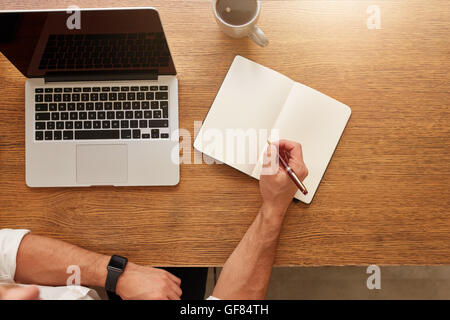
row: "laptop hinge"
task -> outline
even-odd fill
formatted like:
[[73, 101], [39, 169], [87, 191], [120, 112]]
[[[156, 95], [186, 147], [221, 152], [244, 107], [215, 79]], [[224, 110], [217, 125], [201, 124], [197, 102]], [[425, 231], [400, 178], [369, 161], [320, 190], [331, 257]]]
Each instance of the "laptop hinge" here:
[[110, 81], [133, 80], [158, 80], [158, 74], [157, 70], [140, 70], [120, 71], [116, 71], [112, 70], [110, 71], [84, 71], [62, 72], [46, 72], [44, 77], [45, 83], [54, 82], [68, 82], [91, 81]]

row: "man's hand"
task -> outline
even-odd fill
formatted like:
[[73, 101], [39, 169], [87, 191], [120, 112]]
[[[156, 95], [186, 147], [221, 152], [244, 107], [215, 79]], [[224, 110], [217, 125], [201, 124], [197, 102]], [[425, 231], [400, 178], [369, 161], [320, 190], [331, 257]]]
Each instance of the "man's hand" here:
[[117, 294], [123, 299], [142, 300], [180, 300], [182, 293], [180, 286], [181, 280], [168, 272], [164, 270], [150, 267], [140, 266], [132, 263], [128, 263], [123, 274], [119, 278], [116, 289]]
[[39, 289], [35, 286], [28, 286], [8, 285], [0, 285], [0, 300], [39, 300]]
[[307, 177], [308, 171], [303, 161], [302, 148], [299, 143], [286, 140], [281, 140], [270, 144], [265, 154], [264, 169], [268, 169], [272, 166], [277, 166], [272, 169], [266, 171], [274, 174], [262, 174], [260, 178], [260, 189], [263, 200], [263, 206], [269, 209], [282, 217], [287, 209], [298, 189], [285, 170], [280, 164], [274, 163], [275, 158], [278, 162], [277, 153], [277, 148], [280, 156], [282, 156], [298, 177], [302, 181]]

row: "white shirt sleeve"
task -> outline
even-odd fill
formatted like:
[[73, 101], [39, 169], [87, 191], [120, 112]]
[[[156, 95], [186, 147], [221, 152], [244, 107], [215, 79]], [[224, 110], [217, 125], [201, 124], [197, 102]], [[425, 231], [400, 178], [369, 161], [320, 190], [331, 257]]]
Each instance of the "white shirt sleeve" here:
[[1, 229], [0, 232], [0, 283], [13, 283], [15, 275], [16, 267], [16, 263], [17, 253], [21, 242], [23, 237], [31, 231], [27, 230], [23, 230]]

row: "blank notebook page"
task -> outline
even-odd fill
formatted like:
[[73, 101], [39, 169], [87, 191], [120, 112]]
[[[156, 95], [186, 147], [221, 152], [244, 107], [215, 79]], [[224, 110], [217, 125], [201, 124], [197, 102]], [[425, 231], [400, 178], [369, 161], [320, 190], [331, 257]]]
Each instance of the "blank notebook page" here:
[[274, 125], [274, 129], [279, 129], [279, 135], [281, 139], [293, 140], [301, 143], [304, 161], [308, 169], [309, 173], [307, 178], [303, 182], [309, 193], [305, 196], [299, 190], [296, 195], [296, 198], [306, 203], [310, 203], [317, 189], [349, 118], [352, 110], [347, 106], [311, 88], [301, 84], [295, 83]]
[[[208, 142], [202, 133], [217, 129], [224, 133], [228, 129], [266, 129], [270, 131], [294, 83], [291, 79], [279, 73], [239, 56], [236, 56], [211, 107], [209, 112], [198, 135], [201, 139], [196, 139], [194, 144], [195, 148], [214, 158], [248, 174], [253, 171], [255, 164], [242, 164], [234, 162], [226, 161], [224, 142], [212, 139]], [[258, 141], [260, 145], [258, 150], [264, 147], [265, 141]]]

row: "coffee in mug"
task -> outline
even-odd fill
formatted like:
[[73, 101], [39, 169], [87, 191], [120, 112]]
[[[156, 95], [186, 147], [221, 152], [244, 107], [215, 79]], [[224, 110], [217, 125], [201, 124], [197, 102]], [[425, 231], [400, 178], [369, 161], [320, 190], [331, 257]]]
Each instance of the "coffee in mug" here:
[[261, 29], [256, 25], [261, 9], [261, 4], [259, 0], [213, 0], [213, 8], [216, 20], [222, 31], [233, 38], [240, 38], [248, 36], [260, 46], [267, 46], [268, 41]]

